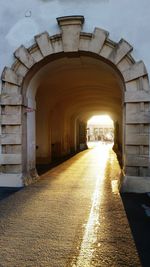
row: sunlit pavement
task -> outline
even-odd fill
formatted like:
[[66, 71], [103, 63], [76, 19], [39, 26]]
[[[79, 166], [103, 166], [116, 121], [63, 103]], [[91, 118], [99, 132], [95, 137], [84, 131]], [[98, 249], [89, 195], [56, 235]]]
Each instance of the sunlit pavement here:
[[117, 181], [120, 172], [115, 155], [111, 149], [111, 144], [100, 144], [92, 148], [77, 155], [43, 175], [41, 180], [37, 183], [26, 188], [4, 199], [0, 203], [0, 234], [1, 238], [0, 243], [0, 266], [3, 267], [105, 267], [116, 267], [129, 266], [136, 267], [141, 266], [137, 254], [126, 217], [120, 196], [117, 189]]

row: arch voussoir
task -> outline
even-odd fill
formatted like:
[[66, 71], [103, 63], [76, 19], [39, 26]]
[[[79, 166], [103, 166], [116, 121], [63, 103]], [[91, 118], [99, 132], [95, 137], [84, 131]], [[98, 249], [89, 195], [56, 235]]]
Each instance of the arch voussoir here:
[[64, 52], [74, 52], [79, 50], [79, 46], [80, 34], [84, 20], [84, 17], [82, 16], [75, 16], [73, 17], [61, 17], [57, 18], [57, 20], [58, 24], [61, 29], [62, 33], [62, 38], [63, 48]]
[[144, 63], [142, 62], [144, 61], [140, 61], [138, 62], [137, 62], [134, 64], [128, 69], [122, 72], [122, 74], [124, 78], [125, 82], [128, 82], [143, 76], [147, 75], [147, 71]]
[[17, 75], [15, 72], [15, 71], [8, 67], [5, 67], [2, 73], [2, 74], [1, 78], [3, 82], [8, 82], [8, 83], [16, 85], [21, 86], [22, 82], [22, 77]]
[[133, 50], [133, 48], [128, 42], [123, 39], [121, 39], [118, 44], [117, 44], [113, 50], [110, 54], [108, 58], [111, 61], [116, 65], [127, 55]]
[[89, 47], [89, 52], [93, 52], [97, 54], [100, 54], [100, 52], [109, 34], [108, 32], [96, 27], [94, 30], [94, 33], [92, 35], [91, 42], [90, 40]]
[[34, 37], [37, 44], [43, 57], [45, 57], [49, 55], [54, 53], [54, 49], [52, 44], [48, 33], [46, 32], [45, 32], [41, 33], [41, 34]]
[[28, 51], [22, 44], [15, 52], [14, 54], [17, 59], [22, 63], [29, 69], [36, 63], [34, 59], [30, 53]]

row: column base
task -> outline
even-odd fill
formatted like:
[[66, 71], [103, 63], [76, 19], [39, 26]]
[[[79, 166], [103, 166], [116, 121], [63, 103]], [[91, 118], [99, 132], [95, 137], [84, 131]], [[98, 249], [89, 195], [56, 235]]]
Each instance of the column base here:
[[25, 175], [22, 173], [15, 174], [7, 173], [0, 173], [0, 187], [12, 187], [17, 188], [26, 186], [33, 183], [37, 182], [40, 178], [37, 173], [36, 169], [33, 169]]
[[145, 193], [150, 192], [150, 177], [146, 177], [130, 176], [123, 176], [122, 178], [122, 182], [120, 190], [120, 192], [126, 192], [141, 193]]

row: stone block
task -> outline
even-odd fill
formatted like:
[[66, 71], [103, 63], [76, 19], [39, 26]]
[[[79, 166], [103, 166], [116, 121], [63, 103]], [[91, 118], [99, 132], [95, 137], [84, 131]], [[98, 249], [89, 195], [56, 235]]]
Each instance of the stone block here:
[[22, 103], [22, 95], [15, 94], [11, 95], [10, 93], [10, 95], [6, 94], [2, 94], [1, 96], [0, 94], [0, 104], [3, 105], [21, 105]]
[[87, 33], [82, 32], [80, 35], [79, 50], [82, 51], [89, 51], [89, 45], [92, 35]]
[[133, 113], [127, 110], [126, 113], [126, 123], [129, 124], [149, 124], [150, 122], [150, 112], [136, 112], [134, 113], [133, 111]]
[[28, 68], [19, 61], [18, 67], [15, 69], [16, 74], [22, 77], [26, 77], [25, 76], [28, 72]]
[[126, 91], [125, 94], [124, 102], [130, 103], [131, 101], [131, 103], [136, 102], [150, 102], [150, 91], [147, 91], [141, 90], [139, 91]]
[[7, 82], [3, 82], [2, 85], [2, 94], [9, 94], [7, 95], [12, 94], [20, 94], [20, 86], [15, 85]]
[[[129, 125], [128, 123], [126, 126], [125, 124], [125, 129], [126, 135], [129, 134], [127, 135], [132, 134], [136, 134], [145, 133], [142, 131], [141, 133], [141, 128], [139, 124], [131, 124]], [[143, 127], [142, 128], [143, 130]]]
[[19, 105], [6, 105], [5, 104], [4, 109], [2, 113], [4, 115], [12, 115], [15, 114], [13, 115], [17, 114], [19, 115], [20, 114], [21, 116], [21, 108], [23, 108]]
[[144, 61], [140, 61], [138, 62], [133, 65], [128, 69], [126, 70], [122, 73], [125, 81], [126, 82], [136, 79], [145, 75], [147, 75], [147, 71], [145, 66], [143, 62]]
[[18, 125], [5, 125], [4, 127], [3, 125], [2, 132], [2, 133], [7, 134], [20, 134], [22, 130], [22, 126]]
[[61, 28], [62, 32], [62, 36], [63, 48], [64, 52], [71, 52], [78, 51], [79, 49], [79, 44], [80, 34], [83, 22], [84, 22], [84, 17], [82, 16], [70, 16], [68, 17], [63, 17], [57, 18], [57, 21], [59, 25]]
[[125, 153], [135, 155], [140, 155], [140, 146], [138, 145], [125, 145]]
[[15, 164], [17, 165], [22, 163], [22, 158], [21, 154], [1, 154], [0, 157], [0, 164], [4, 165], [11, 164], [9, 165], [14, 164]]
[[89, 45], [89, 51], [95, 53], [99, 54], [104, 44], [106, 39], [108, 36], [108, 32], [105, 31], [99, 28], [95, 28], [91, 41]]
[[107, 59], [112, 51], [113, 51], [114, 47], [113, 47], [106, 42], [108, 41], [106, 41], [103, 46], [100, 52], [100, 56], [101, 56]]
[[38, 46], [40, 50], [42, 55], [44, 56], [42, 57], [45, 57], [53, 53], [53, 47], [49, 37], [49, 34], [47, 32], [43, 32], [42, 34], [35, 36], [35, 39]]
[[6, 144], [21, 144], [21, 134], [16, 133], [14, 134], [1, 134], [0, 137], [0, 144], [3, 144], [1, 145]]
[[6, 114], [8, 115], [1, 115], [1, 124], [4, 125], [20, 125], [21, 123], [21, 114], [12, 114], [14, 115], [10, 114]]
[[132, 65], [128, 58], [126, 57], [124, 57], [117, 65], [117, 67], [120, 71], [121, 73], [130, 68]]
[[22, 81], [22, 77], [17, 75], [11, 68], [5, 67], [2, 74], [2, 78], [1, 76], [2, 81], [3, 81], [17, 85], [21, 85]]
[[139, 167], [126, 167], [125, 170], [126, 175], [133, 176], [138, 176], [139, 172]]
[[121, 39], [119, 43], [116, 46], [112, 52], [109, 57], [109, 61], [110, 60], [115, 64], [117, 65], [127, 54], [133, 50], [133, 48], [128, 42], [123, 39]]
[[21, 154], [22, 152], [22, 145], [18, 144], [6, 144], [2, 145], [2, 152], [5, 154]]
[[36, 63], [37, 62], [40, 62], [43, 58], [43, 56], [40, 49], [39, 50], [39, 46], [36, 44], [30, 51], [30, 53], [34, 59]]
[[17, 164], [19, 165], [11, 164], [12, 165], [6, 164], [8, 165], [2, 165], [3, 174], [4, 173], [6, 173], [17, 174], [22, 172], [22, 165], [20, 164], [21, 165]]
[[126, 134], [126, 136], [125, 141], [126, 145], [149, 145], [149, 135], [143, 134]]
[[32, 56], [31, 55], [26, 48], [22, 45], [23, 46], [21, 46], [16, 50], [14, 54], [17, 59], [19, 59], [20, 63], [21, 62], [29, 69], [36, 63]]
[[133, 155], [135, 156], [131, 155], [126, 155], [126, 160], [125, 164], [126, 166], [130, 166], [131, 168], [131, 166], [140, 167], [148, 167], [149, 165], [149, 157], [145, 155], [143, 156], [139, 156]]
[[137, 89], [138, 91], [138, 79], [134, 80], [133, 80], [126, 83], [126, 93], [128, 91], [132, 91], [136, 94]]
[[150, 177], [144, 177], [132, 176], [128, 176], [128, 175], [123, 178], [123, 182], [121, 190], [121, 192], [126, 192], [143, 193], [150, 192]]
[[21, 187], [23, 186], [22, 173], [16, 174], [6, 173], [8, 174], [1, 173], [0, 176], [0, 185], [6, 187]]
[[63, 52], [63, 46], [62, 39], [60, 34], [58, 34], [53, 36], [49, 39], [51, 40], [54, 51], [54, 53], [58, 53]]

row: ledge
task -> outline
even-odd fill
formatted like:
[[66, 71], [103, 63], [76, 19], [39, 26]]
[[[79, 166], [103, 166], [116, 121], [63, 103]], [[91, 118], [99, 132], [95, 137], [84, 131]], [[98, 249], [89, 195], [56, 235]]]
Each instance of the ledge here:
[[75, 25], [83, 25], [84, 21], [84, 16], [76, 15], [74, 16], [67, 16], [59, 17], [57, 18], [57, 22], [59, 26]]

